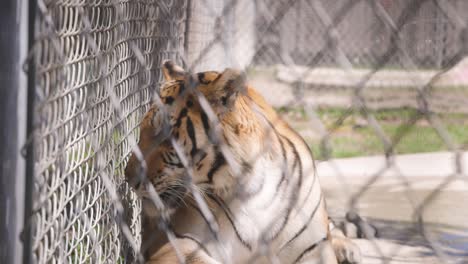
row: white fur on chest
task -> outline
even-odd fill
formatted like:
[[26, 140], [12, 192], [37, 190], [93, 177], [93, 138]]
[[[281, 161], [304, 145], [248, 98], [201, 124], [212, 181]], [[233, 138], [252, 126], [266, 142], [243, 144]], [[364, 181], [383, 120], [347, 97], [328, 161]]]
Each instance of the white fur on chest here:
[[[233, 194], [234, 199], [226, 200], [226, 208], [222, 208], [214, 202], [210, 202], [210, 207], [219, 227], [219, 241], [215, 241], [214, 237], [205, 221], [198, 211], [190, 208], [180, 210], [173, 218], [173, 224], [178, 233], [188, 233], [195, 237], [207, 247], [212, 255], [216, 258], [226, 262], [239, 263], [247, 262], [257, 250], [267, 242], [270, 249], [278, 249], [302, 227], [315, 207], [314, 203], [309, 203], [305, 200], [306, 192], [308, 195], [307, 200], [315, 201], [319, 200], [320, 188], [318, 181], [314, 181], [313, 171], [310, 165], [302, 176], [302, 186], [297, 190], [293, 188], [299, 179], [293, 175], [286, 175], [288, 184], [277, 189], [284, 174], [284, 169], [265, 155], [261, 157], [254, 163], [249, 179], [243, 185], [244, 196]], [[310, 234], [310, 241], [316, 241], [325, 235], [326, 231], [317, 224], [312, 223], [306, 232]], [[298, 194], [296, 204], [289, 205], [295, 190]], [[288, 249], [283, 257], [296, 254], [295, 250]], [[289, 213], [286, 226], [283, 222], [291, 205], [292, 209]], [[308, 242], [300, 238], [295, 244]], [[297, 204], [302, 204], [302, 208], [295, 208]]]

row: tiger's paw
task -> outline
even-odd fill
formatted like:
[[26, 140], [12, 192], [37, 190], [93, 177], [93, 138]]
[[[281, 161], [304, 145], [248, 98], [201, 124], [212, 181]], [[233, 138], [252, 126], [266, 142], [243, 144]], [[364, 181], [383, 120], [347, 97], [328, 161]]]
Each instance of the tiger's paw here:
[[377, 228], [364, 218], [363, 218], [355, 212], [350, 211], [346, 215], [346, 221], [341, 223], [341, 227], [344, 232], [344, 235], [349, 238], [356, 238], [373, 239], [379, 237], [379, 233]]
[[354, 264], [361, 263], [361, 253], [360, 249], [356, 244], [346, 237], [344, 235], [342, 231], [338, 228], [334, 228], [331, 232], [331, 243], [339, 264], [340, 263], [345, 264]]

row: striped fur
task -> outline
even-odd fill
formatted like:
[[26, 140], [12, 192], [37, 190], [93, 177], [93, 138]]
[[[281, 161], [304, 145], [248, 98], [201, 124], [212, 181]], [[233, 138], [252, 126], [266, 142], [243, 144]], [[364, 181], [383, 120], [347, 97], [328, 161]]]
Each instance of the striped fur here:
[[[180, 253], [193, 263], [269, 263], [276, 260], [281, 263], [334, 263], [338, 261], [330, 245], [334, 244], [335, 251], [352, 251], [350, 256], [357, 256], [356, 248], [350, 247], [344, 235], [338, 243], [331, 243], [328, 217], [320, 185], [315, 173], [314, 163], [308, 147], [300, 136], [286, 124], [255, 90], [246, 84], [244, 75], [236, 70], [228, 69], [220, 73], [212, 71], [191, 75], [184, 72], [182, 68], [169, 61], [163, 64], [163, 70], [166, 80], [158, 93], [164, 106], [153, 105], [142, 121], [139, 146], [146, 162], [146, 177], [139, 177], [140, 163], [135, 154], [130, 157], [126, 170], [127, 180], [142, 199], [146, 219], [143, 228], [143, 250], [151, 263], [169, 263], [166, 257], [175, 260], [176, 251], [172, 250], [164, 236], [156, 227], [157, 219], [168, 213], [172, 216], [168, 226], [176, 235], [176, 243], [182, 248]], [[211, 225], [192, 195], [193, 189], [202, 194], [214, 219], [215, 226]], [[167, 212], [158, 211], [151, 200], [145, 181], [149, 182], [159, 194], [166, 207]], [[178, 156], [176, 148], [180, 148], [183, 157]], [[183, 167], [185, 158], [190, 170]], [[351, 262], [356, 262], [350, 258], [344, 259]]]

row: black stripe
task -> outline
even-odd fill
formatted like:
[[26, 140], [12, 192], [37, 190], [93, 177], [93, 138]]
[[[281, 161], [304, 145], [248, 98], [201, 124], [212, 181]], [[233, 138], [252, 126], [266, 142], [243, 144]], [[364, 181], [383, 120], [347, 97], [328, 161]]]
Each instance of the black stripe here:
[[168, 152], [170, 156], [174, 159], [178, 159], [179, 158], [178, 155], [175, 151], [171, 151], [173, 150], [172, 148], [170, 152]]
[[[290, 147], [292, 148], [295, 159], [295, 163], [297, 160], [299, 167], [299, 178], [298, 187], [301, 187], [303, 178], [303, 170], [302, 161], [300, 156], [295, 145], [294, 144], [290, 139], [280, 134], [279, 135], [284, 138]], [[293, 170], [294, 172], [294, 167]]]
[[166, 165], [179, 168], [184, 168], [183, 164], [179, 162], [175, 163], [176, 162], [166, 162], [165, 161]]
[[298, 182], [296, 188], [298, 190], [293, 190], [292, 192], [292, 196], [289, 201], [289, 203], [286, 208], [286, 213], [284, 218], [283, 219], [281, 226], [275, 234], [271, 236], [271, 240], [275, 239], [279, 234], [283, 231], [287, 224], [291, 213], [298, 199], [299, 195], [299, 191], [302, 184], [303, 170], [302, 166], [302, 162], [298, 153], [297, 150], [294, 145], [290, 140], [279, 133], [277, 134], [281, 137], [284, 138], [291, 148], [292, 148], [295, 159], [294, 160], [293, 167], [291, 171], [292, 176], [299, 164], [299, 171], [298, 169], [299, 177]]
[[199, 82], [202, 84], [206, 84], [205, 85], [210, 83], [210, 81], [205, 79], [205, 73], [203, 72], [201, 72], [197, 74]]
[[222, 201], [222, 199], [212, 194], [207, 194], [207, 197], [213, 200], [220, 208], [225, 214], [232, 226], [238, 239], [245, 247], [251, 251], [252, 250], [252, 246], [241, 236], [233, 219], [234, 217], [228, 206]]
[[183, 168], [183, 164], [180, 161], [178, 157], [174, 155], [176, 153], [170, 152], [164, 152], [160, 155], [162, 156], [162, 160], [165, 164], [170, 166], [179, 168]]
[[[298, 208], [302, 208], [305, 204], [306, 203], [307, 203], [310, 196], [314, 188], [314, 186], [317, 180], [317, 176], [315, 172], [315, 163], [314, 165], [313, 169], [314, 171], [313, 180], [311, 185], [308, 189], [307, 195], [306, 196], [302, 204], [300, 204]], [[321, 190], [320, 191], [321, 193]], [[322, 193], [321, 194], [322, 196]]]
[[[278, 140], [280, 144], [282, 156], [287, 167], [288, 165], [288, 159], [285, 148], [284, 143], [281, 139], [285, 137], [284, 136], [280, 134], [271, 122], [271, 121], [266, 118], [266, 116], [263, 116], [269, 125], [271, 130], [273, 131]], [[286, 171], [283, 171], [281, 178], [276, 187], [275, 196], [279, 191], [279, 189], [282, 184], [286, 179]], [[292, 172], [294, 172], [297, 160], [296, 159], [293, 165]], [[287, 139], [290, 146], [294, 147], [295, 148], [291, 141]], [[297, 150], [295, 153], [297, 154]], [[296, 155], [297, 159], [298, 155]]]
[[[283, 217], [281, 226], [275, 234], [271, 235], [272, 236], [268, 239], [272, 240], [276, 239], [278, 236], [284, 229], [289, 220], [290, 215], [295, 204], [298, 199], [298, 195], [299, 195], [297, 191], [293, 191], [293, 193], [292, 197], [289, 201], [289, 203], [286, 208], [286, 212], [284, 218]], [[292, 173], [294, 173], [294, 169], [297, 167], [297, 163], [295, 160], [295, 164], [294, 162]]]
[[250, 174], [252, 171], [252, 165], [246, 161], [242, 159], [241, 166], [242, 167], [241, 171], [241, 175]]
[[181, 95], [185, 90], [185, 85], [184, 81], [180, 80], [178, 80], [177, 83], [179, 84], [179, 88], [178, 95]]
[[[173, 230], [173, 232], [176, 238], [181, 239], [187, 239], [192, 241], [196, 243], [201, 250], [205, 251], [205, 252], [208, 256], [212, 257], [212, 256], [206, 247], [197, 239], [187, 234], [182, 234], [184, 235], [179, 234]], [[197, 252], [195, 251], [191, 254], [195, 254]]]
[[202, 162], [207, 156], [207, 153], [205, 151], [201, 150], [200, 149], [197, 153], [197, 157], [198, 156], [196, 160], [196, 162], [197, 164]]
[[218, 73], [218, 74], [215, 79], [210, 82], [212, 83], [217, 82], [222, 76], [223, 74]]
[[208, 179], [209, 183], [212, 183], [214, 174], [224, 165], [226, 164], [226, 161], [222, 153], [221, 152], [217, 152], [215, 158], [214, 162], [213, 162], [211, 167], [207, 174]]
[[297, 263], [302, 260], [302, 259], [306, 254], [314, 249], [322, 242], [326, 240], [326, 238], [324, 238], [322, 239], [305, 249], [293, 263]]
[[191, 108], [193, 105], [194, 104], [192, 100], [190, 98], [188, 101], [187, 99], [186, 106], [187, 108]]
[[174, 63], [171, 61], [169, 60], [164, 63], [164, 67], [168, 70], [169, 75], [173, 76], [171, 75], [173, 75], [175, 71], [174, 70]]
[[[317, 176], [314, 174], [313, 182], [312, 183], [310, 187], [309, 189], [308, 187], [308, 191], [306, 196], [302, 204], [299, 205], [298, 208], [302, 208], [305, 204], [306, 203], [307, 203], [309, 198], [312, 193], [313, 189], [317, 179]], [[322, 197], [322, 193], [320, 189], [320, 193]]]
[[170, 156], [168, 152], [163, 152], [161, 156], [162, 156], [162, 159], [164, 163], [167, 163], [171, 161], [171, 160]]
[[196, 170], [199, 171], [200, 171], [204, 164], [202, 163], [201, 163], [197, 165]]
[[[206, 217], [198, 207], [199, 206], [195, 205], [190, 202], [188, 202], [189, 206], [191, 207], [198, 212], [203, 219], [207, 225], [210, 232], [213, 236], [213, 238], [217, 241], [219, 241], [218, 233], [214, 230], [209, 222]], [[218, 220], [215, 218], [217, 217], [213, 215], [215, 221], [218, 223]]]
[[288, 160], [284, 144], [280, 136], [279, 136], [277, 131], [273, 127], [276, 136], [280, 144], [283, 161], [286, 166], [286, 168], [282, 168], [282, 173], [281, 178], [276, 187], [275, 194], [276, 197], [279, 191], [279, 189], [282, 184], [286, 179], [286, 173], [288, 164]]
[[196, 154], [194, 158], [193, 157], [196, 166], [198, 167], [196, 169], [199, 171], [203, 166], [204, 165], [203, 160], [207, 157], [207, 153], [203, 150], [199, 149]]
[[209, 139], [210, 137], [210, 126], [208, 117], [204, 111], [202, 110], [201, 109], [200, 113], [203, 126], [205, 133], [208, 137]]
[[[272, 237], [271, 235], [271, 240], [275, 239], [284, 229], [288, 221], [293, 208], [298, 199], [300, 187], [302, 186], [303, 174], [303, 170], [302, 161], [298, 152], [295, 146], [290, 139], [279, 133], [269, 119], [264, 116], [265, 119], [268, 123], [271, 128], [274, 132], [280, 142], [282, 149], [283, 158], [287, 161], [287, 155], [283, 143], [281, 139], [285, 140], [293, 151], [294, 157], [294, 161], [293, 166], [291, 170], [291, 174], [293, 175], [296, 168], [299, 164], [299, 177], [297, 185], [297, 191], [293, 189], [293, 195], [288, 205], [286, 210], [286, 214], [282, 222], [281, 227]], [[285, 180], [286, 175], [282, 175], [282, 179], [280, 179], [280, 182], [277, 187], [277, 191], [283, 180]]]
[[322, 192], [318, 202], [310, 215], [305, 223], [299, 231], [287, 242], [284, 245], [280, 250], [280, 251], [285, 247], [286, 247], [304, 232], [307, 228], [312, 219], [315, 215], [315, 214], [319, 207], [322, 201], [323, 195], [322, 197]]
[[172, 105], [174, 101], [174, 98], [172, 96], [168, 96], [163, 99], [165, 104]]
[[194, 128], [194, 126], [192, 121], [189, 116], [188, 118], [187, 116], [186, 125], [187, 132], [192, 144], [192, 148], [190, 152], [191, 157], [193, 158], [197, 151], [197, 143]]
[[180, 128], [181, 123], [183, 118], [187, 116], [188, 111], [187, 108], [183, 108], [179, 114], [179, 115], [174, 126], [178, 128], [179, 126]]
[[281, 226], [275, 234], [268, 236], [270, 237], [265, 237], [264, 239], [268, 242], [272, 241], [277, 238], [282, 231], [285, 227], [289, 219], [289, 216], [292, 210], [292, 208], [288, 207], [286, 212], [283, 217], [282, 220]]
[[225, 106], [227, 105], [227, 101], [228, 97], [226, 96], [222, 96], [221, 99], [222, 105]]
[[223, 90], [228, 91], [229, 91], [233, 88], [235, 88], [231, 86], [234, 84], [235, 80], [233, 79], [229, 79], [225, 84], [223, 88]]
[[[294, 172], [297, 166], [299, 166], [299, 171], [298, 169], [299, 175], [299, 177], [298, 182], [296, 187], [299, 189], [302, 185], [303, 175], [303, 170], [302, 161], [300, 156], [295, 146], [290, 139], [278, 133], [279, 136], [285, 139], [289, 146], [292, 150], [294, 155], [294, 161], [291, 173], [295, 173]], [[297, 194], [294, 196], [297, 196], [299, 190], [296, 191], [293, 191], [293, 194]]]

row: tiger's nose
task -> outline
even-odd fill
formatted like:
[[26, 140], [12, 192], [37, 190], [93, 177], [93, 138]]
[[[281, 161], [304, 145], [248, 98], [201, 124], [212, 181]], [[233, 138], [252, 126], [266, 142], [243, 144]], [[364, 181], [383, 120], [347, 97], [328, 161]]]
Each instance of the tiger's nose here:
[[132, 176], [129, 176], [129, 173], [126, 172], [125, 174], [125, 178], [129, 186], [135, 190], [136, 192], [142, 185], [143, 179], [144, 178], [139, 175], [135, 173], [132, 173]]
[[140, 187], [141, 183], [141, 180], [136, 175], [131, 177], [126, 176], [126, 180], [130, 187], [136, 190]]
[[138, 190], [141, 186], [144, 178], [142, 166], [135, 163], [131, 157], [124, 171], [125, 179], [131, 188]]

